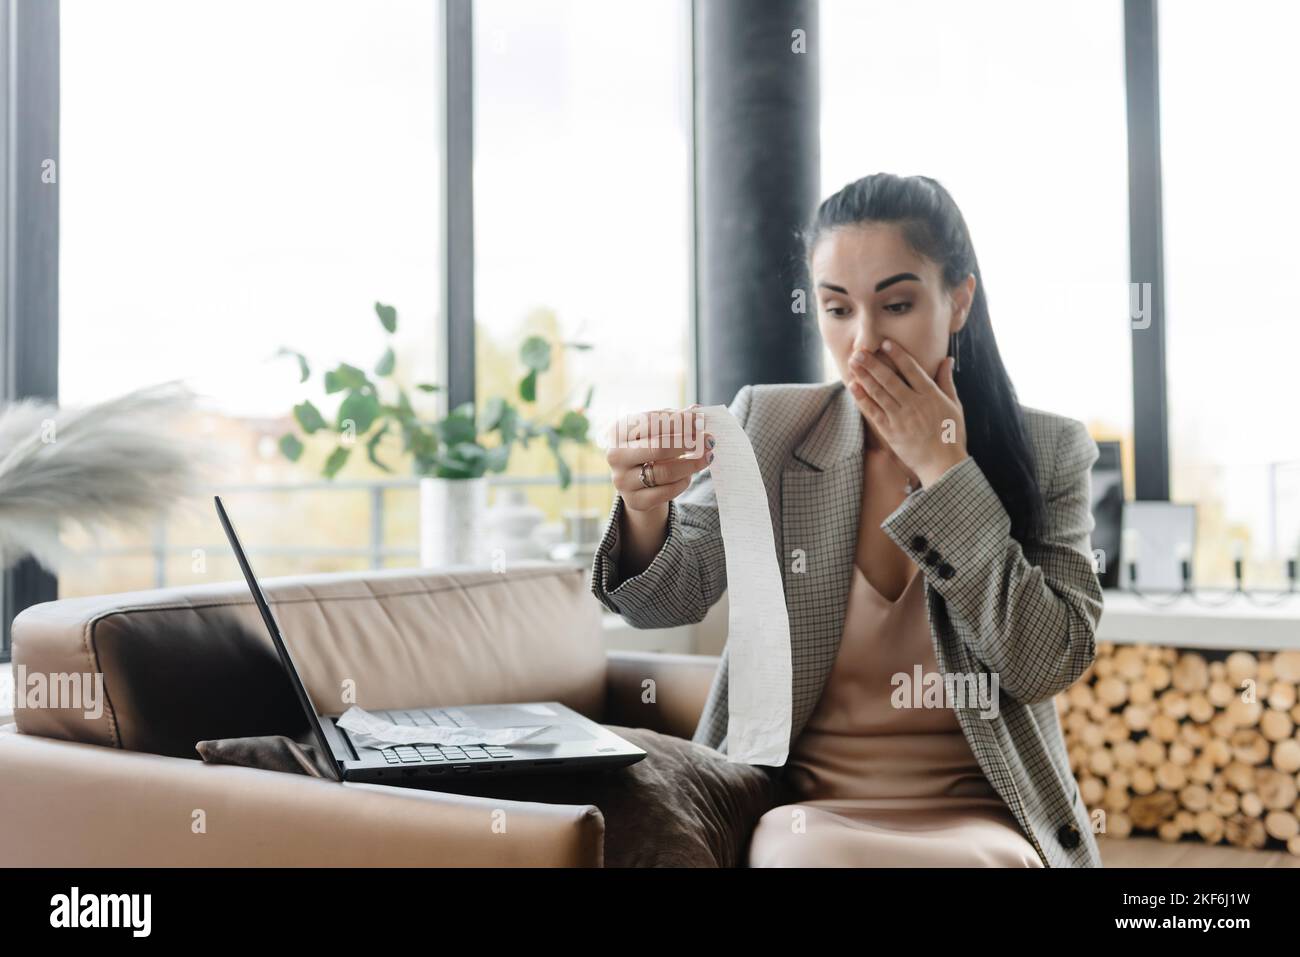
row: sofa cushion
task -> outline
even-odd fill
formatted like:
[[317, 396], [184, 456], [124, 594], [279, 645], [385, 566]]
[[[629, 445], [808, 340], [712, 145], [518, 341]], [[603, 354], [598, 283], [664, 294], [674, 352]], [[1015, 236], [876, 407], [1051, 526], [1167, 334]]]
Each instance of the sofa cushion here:
[[[607, 771], [497, 777], [490, 775], [465, 776], [425, 787], [431, 790], [516, 801], [571, 805], [595, 805], [605, 818], [604, 862], [607, 867], [743, 867], [755, 823], [766, 811], [786, 800], [779, 778], [758, 766], [729, 762], [725, 756], [704, 745], [646, 729], [607, 725], [612, 731], [647, 752], [647, 757], [632, 765]], [[322, 776], [316, 766], [316, 748], [281, 737], [198, 742], [197, 748], [205, 760]]]

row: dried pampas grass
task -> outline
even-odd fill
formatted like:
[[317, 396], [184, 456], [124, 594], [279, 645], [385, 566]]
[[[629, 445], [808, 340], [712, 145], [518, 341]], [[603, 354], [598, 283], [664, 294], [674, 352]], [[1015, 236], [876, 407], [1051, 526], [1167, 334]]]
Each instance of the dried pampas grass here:
[[216, 461], [202, 443], [179, 432], [179, 420], [197, 409], [197, 395], [179, 381], [142, 388], [118, 398], [82, 408], [62, 409], [43, 401], [23, 400], [0, 406], [0, 566], [7, 567], [28, 554], [53, 572], [70, 555], [60, 540], [60, 531], [72, 522], [96, 535], [112, 526], [150, 526], [181, 500], [199, 491], [206, 483], [206, 472]]

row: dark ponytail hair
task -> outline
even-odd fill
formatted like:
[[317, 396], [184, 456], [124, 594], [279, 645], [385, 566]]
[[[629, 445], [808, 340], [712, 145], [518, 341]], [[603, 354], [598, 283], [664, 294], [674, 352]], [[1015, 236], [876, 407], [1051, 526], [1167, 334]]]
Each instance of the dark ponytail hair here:
[[912, 250], [940, 265], [944, 287], [950, 292], [973, 273], [977, 286], [965, 324], [956, 336], [960, 368], [954, 371], [954, 384], [963, 407], [969, 451], [996, 492], [1011, 520], [1011, 534], [1023, 547], [1043, 534], [1047, 517], [1044, 496], [1036, 478], [1034, 455], [1016, 392], [1001, 359], [990, 320], [984, 284], [964, 217], [948, 192], [933, 178], [876, 173], [852, 182], [822, 202], [802, 236], [806, 271], [816, 244], [830, 229], [870, 223], [897, 223]]

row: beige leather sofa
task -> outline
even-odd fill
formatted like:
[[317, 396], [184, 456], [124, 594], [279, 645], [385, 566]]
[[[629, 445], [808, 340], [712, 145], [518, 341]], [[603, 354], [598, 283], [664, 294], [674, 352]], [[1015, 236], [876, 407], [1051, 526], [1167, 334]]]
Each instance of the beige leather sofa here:
[[[14, 866], [214, 866], [263, 865], [602, 866], [604, 819], [595, 807], [526, 803], [353, 783], [200, 762], [193, 745], [203, 739], [304, 731], [306, 725], [244, 583], [226, 583], [57, 601], [29, 608], [13, 622], [14, 677], [28, 676], [11, 723], [0, 729], [0, 864]], [[528, 562], [498, 573], [483, 569], [372, 572], [271, 579], [263, 583], [310, 694], [322, 711], [343, 711], [346, 691], [364, 709], [484, 702], [557, 700], [600, 722], [692, 736], [718, 661], [717, 657], [605, 651], [598, 604], [581, 565]], [[103, 675], [100, 705], [89, 691], [71, 702], [62, 694], [36, 708], [31, 675]], [[642, 703], [644, 679], [656, 679], [657, 703]]]

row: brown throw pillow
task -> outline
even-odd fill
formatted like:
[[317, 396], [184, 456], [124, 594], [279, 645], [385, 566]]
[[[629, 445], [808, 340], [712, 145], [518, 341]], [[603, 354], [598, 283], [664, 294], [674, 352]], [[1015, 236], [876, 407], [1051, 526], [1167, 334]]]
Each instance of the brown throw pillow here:
[[[761, 814], [788, 799], [778, 775], [762, 767], [729, 762], [725, 756], [704, 745], [646, 729], [608, 725], [611, 731], [647, 752], [647, 757], [630, 766], [612, 770], [513, 776], [467, 776], [417, 786], [445, 792], [529, 802], [568, 804], [593, 804], [605, 818], [605, 866], [611, 867], [743, 867], [753, 830]], [[233, 764], [322, 776], [315, 747], [280, 736], [198, 742], [196, 747], [205, 762]]]

